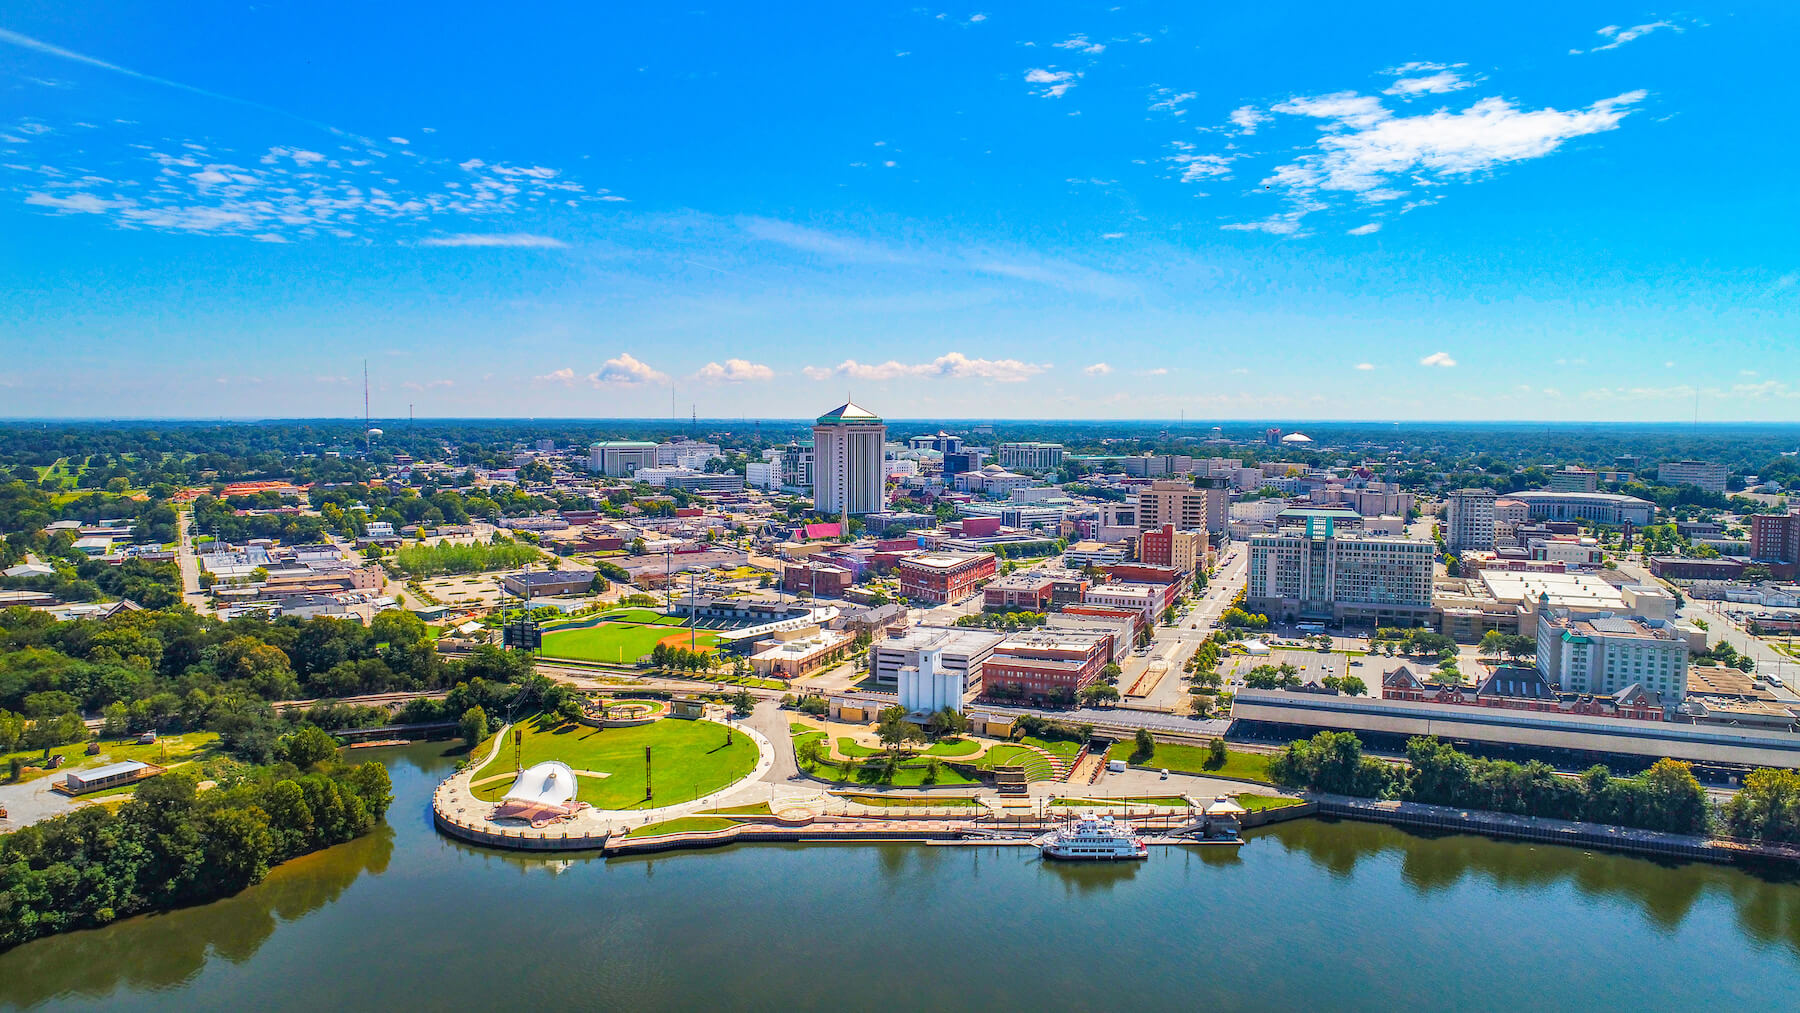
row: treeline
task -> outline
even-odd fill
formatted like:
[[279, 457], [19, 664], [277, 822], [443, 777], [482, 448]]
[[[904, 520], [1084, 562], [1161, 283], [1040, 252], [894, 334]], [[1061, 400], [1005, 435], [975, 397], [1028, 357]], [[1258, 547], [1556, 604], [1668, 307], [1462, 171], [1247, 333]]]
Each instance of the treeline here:
[[141, 913], [167, 910], [229, 896], [262, 880], [270, 869], [286, 860], [367, 834], [383, 817], [392, 800], [390, 775], [382, 764], [337, 765], [329, 738], [325, 738], [326, 758], [311, 754], [311, 773], [289, 764], [240, 775], [208, 791], [198, 791], [196, 777], [177, 771], [141, 783], [133, 799], [118, 807], [86, 806], [0, 837], [0, 949], [55, 933], [102, 926]]
[[111, 732], [218, 730], [227, 749], [251, 762], [268, 762], [278, 738], [289, 727], [269, 705], [276, 700], [446, 688], [474, 678], [502, 684], [518, 682], [530, 673], [530, 659], [485, 646], [453, 661], [439, 655], [419, 618], [399, 609], [379, 612], [368, 628], [353, 620], [244, 617], [226, 623], [179, 608], [123, 613], [108, 619], [58, 623], [46, 614], [18, 608], [0, 611], [0, 718], [0, 734], [23, 721], [16, 742], [34, 750], [81, 739], [80, 713], [103, 717]]
[[1596, 765], [1577, 778], [1560, 777], [1550, 765], [1537, 760], [1523, 763], [1470, 756], [1432, 737], [1413, 737], [1407, 744], [1408, 767], [1403, 768], [1364, 754], [1355, 733], [1326, 731], [1289, 744], [1270, 761], [1269, 772], [1278, 784], [1323, 792], [1569, 820], [1579, 820], [1684, 834], [1707, 834], [1712, 824], [1708, 801], [1689, 764], [1664, 758], [1639, 775], [1616, 778], [1604, 766]]
[[386, 559], [389, 567], [407, 577], [421, 577], [517, 568], [544, 558], [539, 550], [527, 544], [496, 539], [492, 544], [455, 544], [443, 542], [432, 545], [407, 546], [396, 550]]
[[0, 578], [0, 587], [15, 590], [31, 590], [50, 594], [65, 602], [127, 599], [150, 610], [175, 605], [180, 599], [180, 574], [175, 562], [129, 559], [117, 565], [88, 557], [77, 551], [66, 556], [41, 556], [56, 572], [52, 575], [24, 575]]

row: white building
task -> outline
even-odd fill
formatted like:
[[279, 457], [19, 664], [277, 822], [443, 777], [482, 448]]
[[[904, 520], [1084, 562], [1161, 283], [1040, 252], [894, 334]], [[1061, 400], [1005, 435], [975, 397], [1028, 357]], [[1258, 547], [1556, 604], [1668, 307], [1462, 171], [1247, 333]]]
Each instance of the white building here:
[[1728, 470], [1725, 465], [1698, 461], [1664, 462], [1658, 466], [1658, 481], [1666, 485], [1692, 485], [1704, 490], [1723, 493], [1726, 488]]
[[1634, 616], [1577, 617], [1563, 610], [1550, 610], [1540, 614], [1537, 631], [1537, 665], [1546, 680], [1570, 692], [1614, 695], [1635, 685], [1658, 695], [1666, 706], [1678, 703], [1685, 697], [1689, 641], [1669, 622]]
[[1055, 471], [1061, 466], [1064, 455], [1064, 448], [1062, 444], [1035, 442], [1010, 442], [999, 444], [996, 448], [996, 457], [998, 464], [1007, 469], [1020, 469], [1037, 472]]
[[704, 470], [707, 461], [723, 457], [722, 449], [718, 444], [684, 439], [679, 439], [657, 445], [655, 464], [660, 467], [671, 467], [676, 466]]
[[778, 461], [747, 462], [745, 480], [747, 486], [767, 490], [772, 490], [782, 485], [781, 466]]
[[629, 477], [641, 468], [657, 466], [658, 445], [647, 441], [599, 441], [590, 445], [589, 470], [612, 477]]
[[901, 671], [908, 666], [919, 667], [921, 654], [929, 650], [936, 655], [935, 666], [938, 671], [958, 675], [965, 690], [980, 683], [982, 664], [1003, 639], [1003, 635], [970, 628], [919, 627], [912, 630], [875, 640], [871, 646], [871, 669], [876, 686], [894, 686], [898, 684]]
[[1497, 497], [1493, 490], [1470, 488], [1453, 491], [1447, 498], [1447, 517], [1444, 534], [1447, 551], [1453, 553], [1472, 551], [1492, 551], [1495, 547], [1495, 505]]
[[1432, 542], [1355, 532], [1338, 534], [1328, 524], [1323, 528], [1290, 529], [1251, 536], [1245, 608], [1287, 621], [1309, 618], [1349, 619], [1386, 625], [1408, 624], [1428, 619], [1432, 603], [1435, 547]]
[[901, 666], [898, 671], [898, 692], [900, 705], [910, 714], [930, 714], [946, 709], [961, 713], [965, 691], [965, 673], [941, 666], [942, 647], [931, 647], [918, 650], [916, 664]]
[[818, 418], [813, 429], [813, 482], [815, 511], [825, 515], [849, 514], [860, 515], [880, 511], [884, 505], [885, 478], [883, 468], [886, 427], [881, 418], [849, 401]]

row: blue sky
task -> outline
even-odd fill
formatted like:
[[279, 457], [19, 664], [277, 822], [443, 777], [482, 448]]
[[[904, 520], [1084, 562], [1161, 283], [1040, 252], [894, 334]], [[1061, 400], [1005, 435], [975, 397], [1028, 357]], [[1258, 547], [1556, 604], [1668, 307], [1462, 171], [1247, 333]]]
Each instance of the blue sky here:
[[1690, 419], [1759, 420], [1800, 419], [1800, 278], [1791, 49], [1800, 15], [1788, 2], [1672, 10], [1622, 4], [1511, 4], [1502, 16], [1449, 4], [903, 5], [796, 3], [710, 7], [539, 4], [501, 13], [487, 5], [54, 3], [0, 7], [0, 415], [345, 416], [361, 413], [360, 364], [368, 358], [376, 415], [598, 416], [700, 414], [794, 418], [854, 397], [892, 417]]

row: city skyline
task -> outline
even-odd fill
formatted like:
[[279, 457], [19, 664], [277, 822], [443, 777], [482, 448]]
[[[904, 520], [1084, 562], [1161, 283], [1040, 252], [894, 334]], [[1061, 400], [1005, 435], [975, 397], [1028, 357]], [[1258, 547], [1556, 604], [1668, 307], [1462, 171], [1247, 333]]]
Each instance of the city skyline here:
[[21, 11], [0, 22], [0, 260], [9, 367], [0, 378], [4, 417], [360, 418], [365, 357], [378, 417], [643, 418], [803, 417], [851, 396], [893, 418], [1712, 422], [1800, 420], [1800, 392], [1775, 365], [1800, 328], [1800, 269], [1788, 240], [1800, 218], [1783, 177], [1793, 143], [1771, 128], [1792, 86], [1778, 67], [1796, 14], [1775, 5], [1669, 14], [1628, 6], [1528, 9], [1502, 25], [1433, 9], [1310, 12], [1304, 23], [1241, 12], [1076, 7], [688, 12], [551, 11], [470, 40], [401, 9], [355, 15], [361, 32], [344, 38], [329, 11], [240, 10], [202, 4], [181, 10]]

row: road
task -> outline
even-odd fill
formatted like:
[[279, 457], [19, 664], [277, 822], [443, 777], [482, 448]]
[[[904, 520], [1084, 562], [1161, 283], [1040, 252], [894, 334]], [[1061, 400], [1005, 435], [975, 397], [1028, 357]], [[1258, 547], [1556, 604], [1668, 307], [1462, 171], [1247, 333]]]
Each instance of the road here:
[[210, 614], [207, 598], [200, 586], [199, 579], [199, 567], [192, 543], [191, 534], [192, 508], [178, 510], [177, 562], [181, 577], [183, 601], [201, 615]]

